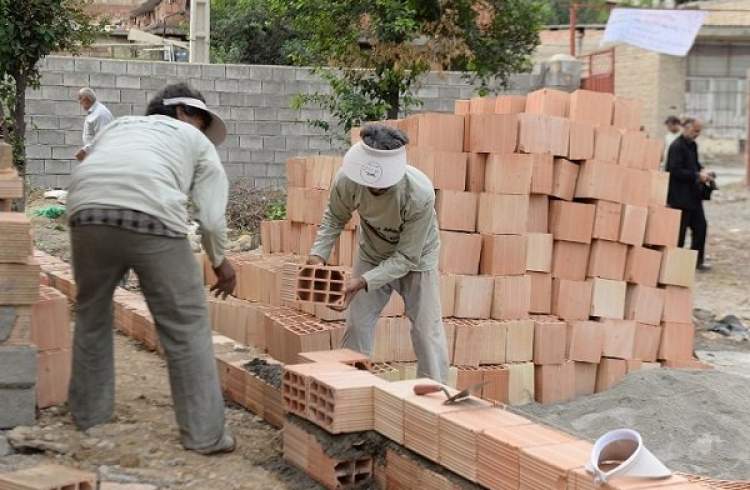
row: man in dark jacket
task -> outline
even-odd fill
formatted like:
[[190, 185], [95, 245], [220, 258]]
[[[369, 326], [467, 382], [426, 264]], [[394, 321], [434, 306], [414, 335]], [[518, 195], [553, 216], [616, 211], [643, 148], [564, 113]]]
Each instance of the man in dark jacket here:
[[698, 259], [697, 266], [699, 270], [706, 270], [710, 268], [704, 261], [704, 255], [707, 227], [703, 206], [703, 186], [711, 180], [711, 176], [705, 171], [699, 162], [697, 147], [695, 140], [700, 134], [702, 129], [702, 123], [695, 119], [686, 119], [683, 124], [683, 133], [671, 145], [668, 150], [667, 169], [670, 175], [669, 180], [668, 201], [669, 207], [682, 210], [679, 239], [678, 243], [680, 247], [684, 246], [687, 227], [691, 229], [691, 248], [698, 251]]

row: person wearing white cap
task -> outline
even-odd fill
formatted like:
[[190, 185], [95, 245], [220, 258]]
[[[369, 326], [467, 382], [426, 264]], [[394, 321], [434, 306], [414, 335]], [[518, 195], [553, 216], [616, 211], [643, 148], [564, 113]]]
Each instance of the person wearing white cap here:
[[225, 213], [229, 183], [215, 147], [224, 141], [227, 132], [221, 118], [207, 107], [201, 94], [183, 83], [166, 86], [149, 102], [145, 116], [124, 116], [107, 125], [95, 138], [85, 160], [74, 169], [67, 202], [71, 233], [73, 272], [77, 287], [73, 364], [68, 403], [75, 424], [81, 431], [112, 420], [114, 404], [113, 323], [113, 295], [119, 280], [129, 268], [136, 272], [166, 356], [174, 407], [183, 447], [204, 454], [232, 451], [236, 442], [225, 425], [223, 400], [213, 351], [212, 340], [201, 269], [188, 242], [188, 199], [192, 201], [195, 220], [200, 224], [204, 247], [218, 279], [211, 290], [224, 298], [233, 292], [236, 282], [235, 272], [224, 256], [226, 237]]
[[309, 264], [322, 264], [327, 261], [335, 242], [355, 210], [360, 218], [358, 259], [353, 269], [352, 279], [347, 282], [344, 309], [348, 308], [343, 346], [368, 355], [372, 352], [374, 328], [394, 289], [404, 298], [407, 316], [412, 323], [411, 338], [417, 358], [417, 375], [441, 382], [447, 381], [449, 367], [445, 334], [442, 323], [439, 278], [437, 269], [440, 243], [436, 214], [434, 209], [435, 197], [432, 183], [421, 171], [407, 164], [406, 152], [407, 136], [399, 130], [378, 124], [364, 126], [360, 133], [362, 140], [348, 150], [332, 187], [329, 202], [308, 260]]

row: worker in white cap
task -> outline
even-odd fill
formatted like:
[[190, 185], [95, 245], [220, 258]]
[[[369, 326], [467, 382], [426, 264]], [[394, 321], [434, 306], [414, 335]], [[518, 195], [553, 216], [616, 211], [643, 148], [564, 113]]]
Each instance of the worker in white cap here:
[[355, 210], [360, 216], [359, 251], [352, 277], [346, 285], [345, 306], [348, 310], [343, 346], [368, 355], [372, 353], [374, 328], [394, 289], [404, 298], [407, 316], [411, 322], [411, 336], [418, 363], [417, 375], [446, 383], [448, 375], [448, 356], [441, 311], [438, 260], [440, 243], [437, 220], [434, 208], [435, 196], [432, 183], [421, 171], [407, 164], [406, 152], [407, 136], [399, 130], [378, 124], [364, 126], [360, 133], [362, 140], [351, 147], [344, 157], [343, 164], [333, 184], [328, 205], [308, 260], [309, 264], [324, 264], [328, 259], [335, 242]]
[[175, 412], [183, 446], [205, 455], [233, 450], [236, 442], [225, 426], [223, 399], [213, 352], [212, 337], [201, 271], [187, 238], [189, 218], [188, 203], [190, 199], [195, 220], [200, 224], [203, 244], [218, 279], [211, 291], [226, 298], [236, 286], [235, 272], [224, 256], [226, 237], [225, 213], [229, 183], [215, 147], [225, 139], [227, 129], [219, 116], [207, 107], [201, 94], [183, 83], [166, 86], [149, 102], [145, 116], [122, 117], [107, 125], [93, 142], [85, 160], [74, 169], [67, 202], [71, 232], [73, 268], [77, 289], [77, 306], [69, 405], [74, 422], [82, 430], [111, 421], [114, 406], [113, 323], [113, 292], [124, 273], [130, 269], [136, 271], [166, 357]]

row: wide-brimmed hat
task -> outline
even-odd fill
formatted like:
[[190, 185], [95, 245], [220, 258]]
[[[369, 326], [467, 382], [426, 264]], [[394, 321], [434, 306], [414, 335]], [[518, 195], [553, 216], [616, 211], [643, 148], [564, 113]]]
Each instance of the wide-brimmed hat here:
[[358, 184], [371, 188], [382, 189], [390, 187], [398, 183], [404, 176], [406, 172], [407, 160], [405, 147], [389, 150], [374, 149], [361, 141], [351, 147], [344, 156], [342, 170], [347, 177]]
[[184, 105], [197, 108], [207, 112], [211, 115], [211, 122], [204, 132], [208, 139], [217, 146], [224, 142], [227, 133], [226, 126], [222, 118], [215, 112], [208, 108], [204, 102], [199, 99], [187, 97], [164, 98], [163, 105]]

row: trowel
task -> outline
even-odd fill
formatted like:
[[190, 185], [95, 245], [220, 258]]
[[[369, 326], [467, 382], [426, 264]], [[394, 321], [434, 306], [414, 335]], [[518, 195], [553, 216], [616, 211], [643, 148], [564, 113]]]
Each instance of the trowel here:
[[413, 390], [416, 395], [421, 396], [442, 391], [448, 397], [444, 404], [448, 405], [461, 402], [469, 397], [472, 391], [487, 384], [489, 382], [482, 382], [470, 386], [459, 392], [454, 395], [451, 395], [447, 388], [441, 385], [435, 384], [420, 384], [414, 386]]

